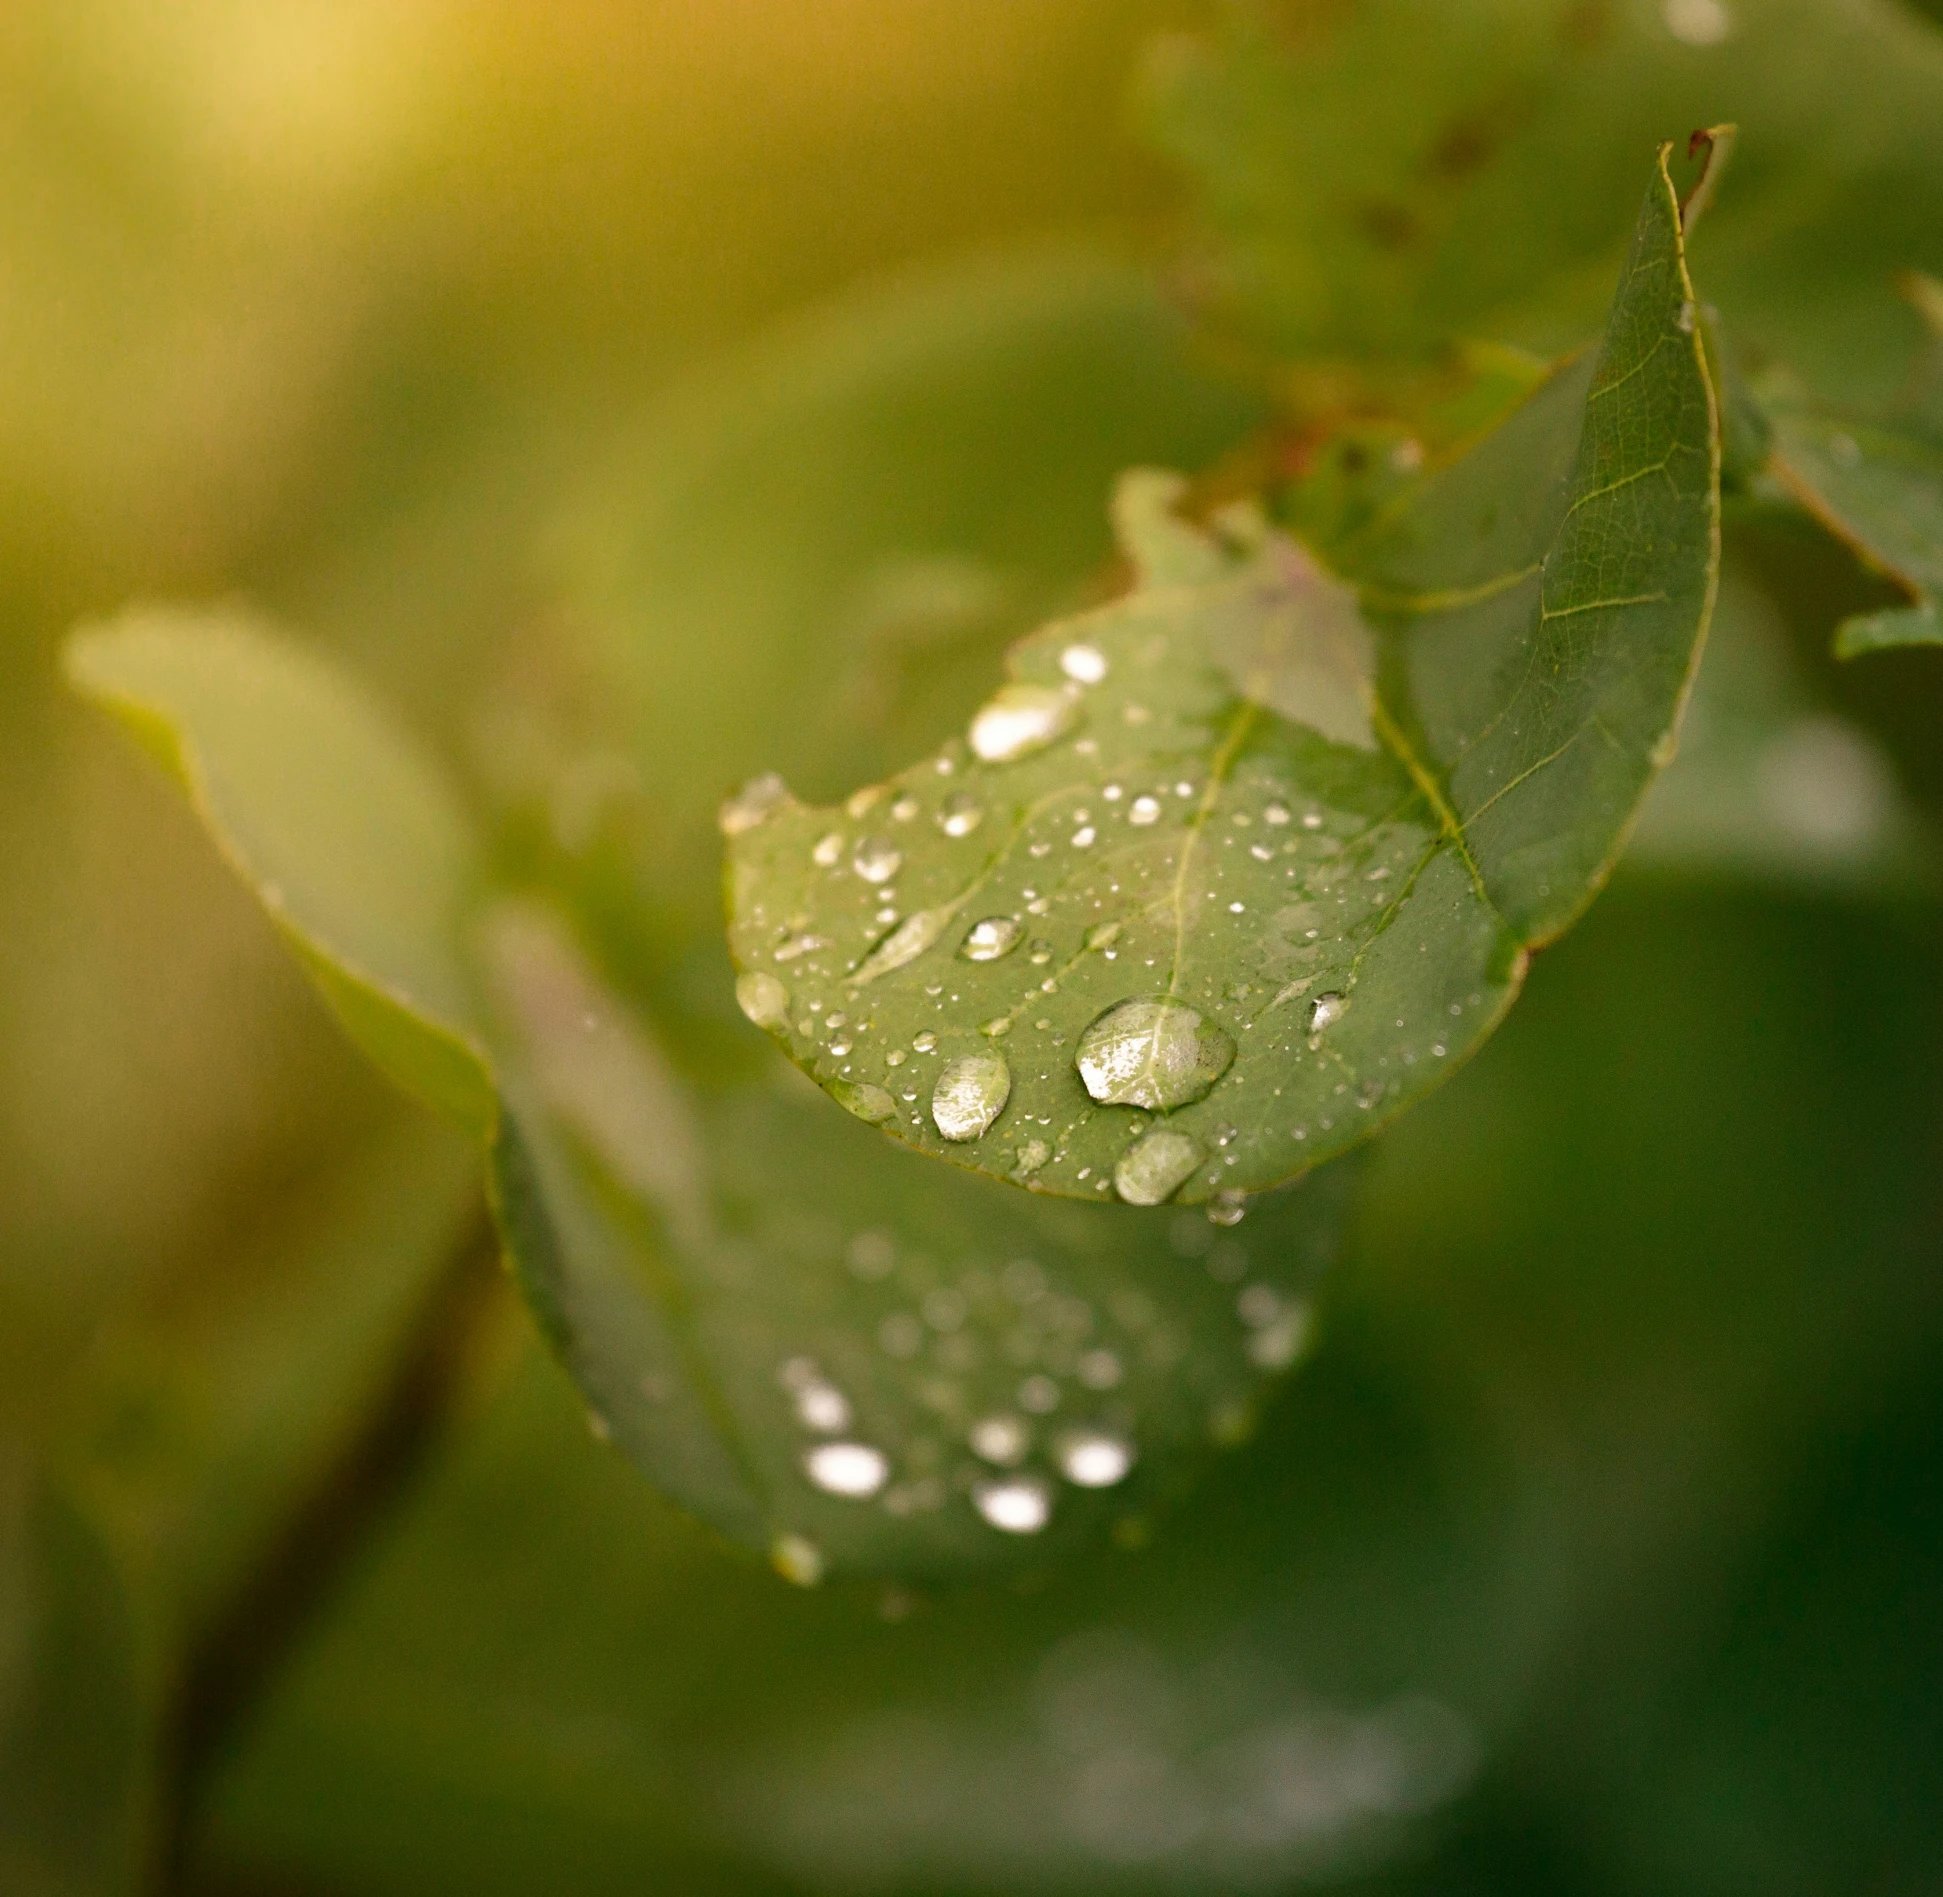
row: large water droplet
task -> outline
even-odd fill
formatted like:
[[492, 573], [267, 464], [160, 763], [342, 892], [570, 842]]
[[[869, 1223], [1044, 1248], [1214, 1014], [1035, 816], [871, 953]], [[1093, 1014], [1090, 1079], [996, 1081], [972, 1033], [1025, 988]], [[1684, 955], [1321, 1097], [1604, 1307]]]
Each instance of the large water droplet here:
[[1119, 1003], [1095, 1019], [1082, 1034], [1075, 1063], [1091, 1097], [1100, 1104], [1131, 1105], [1167, 1112], [1202, 1098], [1233, 1062], [1236, 1043], [1223, 1029], [1186, 1004], [1164, 998], [1138, 998]]
[[896, 1110], [895, 1100], [888, 1091], [873, 1084], [838, 1080], [827, 1082], [827, 1090], [836, 1101], [857, 1117], [871, 1124], [878, 1124], [892, 1116]]
[[887, 839], [876, 835], [860, 840], [852, 860], [852, 867], [860, 877], [872, 884], [882, 884], [895, 875], [903, 860], [901, 851]]
[[1133, 1446], [1122, 1438], [1101, 1431], [1079, 1430], [1063, 1435], [1056, 1448], [1056, 1459], [1064, 1477], [1077, 1486], [1089, 1488], [1108, 1488], [1122, 1481], [1133, 1467], [1135, 1456]]
[[971, 748], [985, 762], [1009, 762], [1042, 748], [1061, 735], [1072, 723], [1076, 709], [1066, 693], [1053, 689], [1021, 684], [1006, 685], [974, 715], [969, 732]]
[[737, 977], [736, 998], [746, 1017], [757, 1026], [773, 1033], [786, 1031], [788, 1025], [789, 991], [779, 979], [765, 972], [751, 971]]
[[768, 773], [750, 780], [731, 798], [720, 806], [719, 823], [724, 834], [733, 837], [760, 825], [778, 806], [790, 801], [790, 793], [783, 779], [774, 773]]
[[948, 906], [917, 912], [907, 917], [878, 943], [850, 978], [852, 986], [862, 986], [913, 961], [933, 945], [949, 923], [953, 912]]
[[993, 1527], [1013, 1534], [1031, 1534], [1042, 1530], [1050, 1518], [1052, 1499], [1047, 1486], [1035, 1478], [1024, 1477], [980, 1484], [973, 1491], [974, 1502], [983, 1518]]
[[810, 1480], [817, 1486], [830, 1494], [856, 1499], [865, 1499], [877, 1493], [888, 1479], [889, 1463], [883, 1452], [872, 1446], [855, 1442], [837, 1442], [819, 1445], [804, 1456], [803, 1466]]
[[1128, 821], [1135, 826], [1148, 826], [1158, 821], [1162, 810], [1160, 802], [1153, 796], [1144, 794], [1135, 798], [1129, 807]]
[[984, 1418], [975, 1423], [968, 1433], [968, 1442], [976, 1455], [1000, 1467], [1013, 1467], [1024, 1459], [1030, 1444], [1030, 1428], [1022, 1419], [1013, 1415], [1001, 1414]]
[[981, 962], [999, 959], [1015, 948], [1023, 934], [1023, 924], [1014, 918], [994, 915], [976, 922], [968, 932], [958, 953], [966, 959]]
[[1084, 643], [1075, 643], [1064, 648], [1060, 655], [1060, 668], [1065, 675], [1077, 683], [1088, 686], [1100, 683], [1107, 676], [1109, 665], [1105, 655], [1095, 646]]
[[1310, 1033], [1319, 1033], [1341, 1018], [1346, 1010], [1347, 1002], [1341, 994], [1332, 991], [1320, 995], [1311, 1003], [1307, 1013], [1307, 1025]]
[[1114, 1171], [1114, 1187], [1123, 1201], [1136, 1205], [1158, 1205], [1168, 1200], [1193, 1173], [1205, 1156], [1205, 1150], [1198, 1140], [1178, 1129], [1162, 1128], [1141, 1137], [1121, 1158]]
[[976, 829], [982, 821], [985, 813], [982, 806], [968, 793], [959, 791], [946, 798], [938, 809], [936, 821], [945, 834], [954, 838], [966, 836]]
[[948, 1062], [939, 1075], [931, 1101], [931, 1115], [940, 1134], [946, 1139], [958, 1143], [981, 1138], [1003, 1109], [1011, 1089], [1010, 1070], [1003, 1056], [993, 1051], [964, 1055]]

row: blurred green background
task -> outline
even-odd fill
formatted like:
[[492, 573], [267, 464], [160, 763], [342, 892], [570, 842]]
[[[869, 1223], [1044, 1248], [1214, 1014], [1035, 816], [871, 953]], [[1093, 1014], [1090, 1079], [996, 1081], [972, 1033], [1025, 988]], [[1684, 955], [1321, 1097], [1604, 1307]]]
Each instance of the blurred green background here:
[[[352, 660], [507, 809], [542, 794], [572, 855], [557, 768], [595, 726], [614, 648], [629, 653], [627, 731], [651, 783], [627, 874], [648, 884], [644, 988], [706, 1033], [713, 838], [679, 822], [767, 763], [826, 793], [909, 750], [976, 694], [1003, 639], [1098, 583], [1111, 472], [1140, 458], [1205, 466], [1247, 433], [1259, 411], [1150, 284], [1180, 212], [1172, 176], [1133, 137], [1125, 98], [1142, 47], [1209, 9], [1122, 0], [138, 4], [17, 1], [0, 21], [0, 1658], [0, 1890], [260, 1893], [1261, 1891], [1319, 1879], [1376, 1891], [1918, 1892], [1943, 1882], [1943, 929], [1907, 882], [1797, 873], [1815, 851], [1643, 849], [1475, 1066], [1375, 1151], [1318, 1355], [1267, 1425], [1144, 1550], [1102, 1553], [1023, 1593], [794, 1592], [677, 1518], [585, 1430], [579, 1404], [507, 1300], [486, 1295], [415, 1457], [337, 1563], [286, 1545], [286, 1516], [355, 1441], [471, 1211], [468, 1156], [363, 1070], [159, 777], [57, 684], [60, 636], [132, 598], [251, 599]], [[1826, 630], [1875, 586], [1831, 546], [1772, 525], [1733, 536], [1723, 656], [1750, 624], [1789, 705], [1874, 730], [1862, 791], [1925, 825], [1943, 785], [1934, 655], [1829, 666]], [[250, 1699], [204, 1752], [170, 1870], [172, 1708], [206, 1641], [279, 1557], [323, 1577]], [[795, 611], [888, 656], [821, 698], [813, 645], [762, 644]]]

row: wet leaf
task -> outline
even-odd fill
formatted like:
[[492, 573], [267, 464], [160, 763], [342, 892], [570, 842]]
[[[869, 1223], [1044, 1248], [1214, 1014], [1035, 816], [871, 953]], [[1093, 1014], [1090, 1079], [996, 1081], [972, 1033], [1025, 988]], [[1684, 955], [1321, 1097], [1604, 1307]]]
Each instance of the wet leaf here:
[[1836, 655], [1846, 658], [1899, 645], [1943, 644], [1943, 283], [1919, 276], [1911, 280], [1911, 298], [1933, 333], [1902, 400], [1883, 412], [1865, 413], [1816, 403], [1785, 380], [1767, 401], [1773, 425], [1772, 469], [1804, 507], [1876, 569], [1908, 592], [1911, 604], [1844, 621], [1836, 633]]
[[[1712, 600], [1718, 544], [1718, 432], [1664, 153], [1599, 351], [1561, 369], [1469, 457], [1426, 476], [1334, 552], [1341, 578], [1244, 509], [1197, 528], [1175, 513], [1180, 484], [1148, 473], [1123, 482], [1116, 510], [1136, 584], [1120, 603], [1043, 629], [1014, 652], [1011, 679], [936, 756], [832, 809], [807, 809], [764, 780], [728, 806], [731, 928], [745, 1008], [825, 1087], [895, 1092], [883, 1129], [910, 1145], [1045, 1192], [1146, 1202], [1262, 1190], [1351, 1145], [1432, 1086], [1488, 1032], [1518, 988], [1526, 949], [1566, 928], [1605, 877], [1676, 727]], [[978, 1112], [964, 1112], [967, 1062], [978, 1062]]]
[[[673, 1067], [655, 1030], [601, 978], [557, 906], [477, 891], [451, 908], [401, 902], [372, 917], [363, 902], [407, 887], [415, 849], [427, 884], [471, 853], [460, 805], [431, 760], [316, 660], [261, 630], [142, 620], [84, 637], [73, 666], [82, 685], [160, 741], [226, 854], [305, 953], [328, 999], [368, 1029], [367, 994], [384, 1001], [382, 1052], [403, 1078], [446, 1072], [421, 1055], [467, 1049], [474, 1071], [447, 1099], [485, 1137], [495, 1208], [528, 1299], [588, 1398], [594, 1433], [614, 1440], [676, 1500], [803, 1582], [847, 1567], [930, 1574], [1038, 1558], [1145, 1515], [1217, 1445], [1247, 1435], [1262, 1394], [1308, 1347], [1308, 1288], [1333, 1243], [1347, 1178], [1340, 1173], [1266, 1208], [1245, 1237], [1222, 1240], [1208, 1223], [1050, 1205], [897, 1161], [773, 1061], [743, 1085], [697, 1089]], [[379, 784], [424, 787], [424, 806], [454, 812], [448, 827], [356, 828], [361, 796]], [[342, 788], [344, 806], [327, 822], [304, 821]]]

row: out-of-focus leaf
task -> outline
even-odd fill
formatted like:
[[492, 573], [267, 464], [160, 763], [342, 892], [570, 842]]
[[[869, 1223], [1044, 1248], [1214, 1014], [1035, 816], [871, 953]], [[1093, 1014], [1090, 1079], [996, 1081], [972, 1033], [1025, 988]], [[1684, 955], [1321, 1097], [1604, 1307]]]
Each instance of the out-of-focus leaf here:
[[1618, 210], [1639, 147], [1731, 119], [1742, 131], [1735, 167], [1708, 219], [1707, 289], [1735, 337], [1794, 367], [1828, 400], [1876, 405], [1893, 395], [1912, 328], [1890, 291], [1893, 271], [1943, 266], [1943, 35], [1891, 0], [1480, 0], [1461, 6], [1401, 0], [1342, 7], [1243, 0], [1212, 40], [1169, 40], [1154, 63], [1149, 105], [1160, 141], [1188, 166], [1223, 245], [1209, 265], [1208, 289], [1274, 359], [1296, 365], [1298, 399], [1329, 398], [1319, 362], [1369, 368], [1437, 357], [1460, 335], [1557, 353], [1589, 329], [1626, 232]]
[[[261, 633], [181, 623], [83, 636], [75, 673], [177, 759], [224, 851], [298, 941], [332, 999], [376, 993], [387, 1007], [379, 1049], [406, 1079], [427, 1071], [423, 1050], [473, 1063], [472, 1085], [444, 1092], [478, 1132], [478, 1096], [504, 1100], [485, 1128], [496, 1207], [528, 1297], [592, 1402], [594, 1420], [679, 1501], [805, 1581], [836, 1565], [919, 1572], [982, 1565], [1065, 1546], [1149, 1508], [1211, 1444], [1247, 1434], [1260, 1385], [1300, 1357], [1307, 1340], [1306, 1290], [1336, 1227], [1341, 1180], [1286, 1200], [1266, 1221], [1271, 1243], [1249, 1283], [1183, 1279], [1161, 1222], [1038, 1207], [968, 1181], [948, 1197], [927, 1177], [891, 1174], [877, 1145], [822, 1113], [757, 1082], [700, 1098], [669, 1064], [653, 1031], [603, 984], [555, 912], [498, 902], [468, 923], [454, 879], [441, 903], [405, 901], [392, 858], [366, 867], [388, 832], [343, 818], [329, 792], [340, 773], [351, 812], [379, 812], [379, 789], [422, 787], [425, 808], [456, 813], [434, 837], [465, 834], [444, 780], [327, 670]], [[473, 1001], [466, 962], [477, 956], [482, 999]], [[426, 848], [428, 878], [448, 864]]]
[[1768, 402], [1774, 429], [1772, 469], [1809, 512], [1911, 597], [1909, 605], [1849, 619], [1837, 629], [1836, 656], [1847, 658], [1902, 644], [1943, 644], [1943, 283], [1919, 276], [1911, 281], [1911, 298], [1933, 333], [1902, 400], [1884, 413], [1868, 415], [1813, 403], [1785, 381]]
[[[218, 1868], [404, 1897], [502, 1897], [655, 1881], [696, 1890], [1190, 1893], [1290, 1887], [1345, 1827], [1336, 1747], [1419, 1693], [1457, 1713], [1484, 1751], [1485, 1776], [1531, 1833], [1585, 1847], [1586, 1877], [1538, 1887], [1598, 1890], [1613, 1841], [1576, 1833], [1609, 1790], [1638, 1786], [1641, 1822], [1683, 1786], [1780, 1794], [1791, 1837], [1845, 1812], [1858, 1738], [1878, 1731], [1911, 1836], [1934, 1811], [1938, 1754], [1903, 1742], [1926, 1730], [1928, 1676], [1900, 1665], [1934, 1638], [1934, 1568], [1864, 1561], [1882, 1696], [1818, 1721], [1816, 1626], [1792, 1640], [1743, 1617], [1722, 1690], [1728, 1712], [1794, 1704], [1785, 1746], [1680, 1723], [1686, 1683], [1721, 1652], [1717, 1584], [1736, 1590], [1791, 1488], [1880, 1412], [1887, 1360], [1933, 1382], [1943, 1331], [1932, 1259], [1943, 1020], [1932, 926], [1858, 929], [1854, 911], [1794, 901], [1648, 896], [1636, 882], [1539, 962], [1526, 1002], [1481, 1059], [1376, 1148], [1352, 1266], [1331, 1287], [1322, 1350], [1253, 1448], [1221, 1467], [1143, 1553], [1079, 1560], [1035, 1592], [769, 1590], [578, 1449], [576, 1405], [541, 1371], [511, 1390], [315, 1645], [219, 1799]], [[1460, 1863], [1399, 1867], [1388, 1891], [1523, 1889], [1510, 1875], [1462, 1877]], [[1183, 1218], [1203, 1260], [1220, 1258], [1221, 1234]], [[1415, 1841], [1377, 1820], [1370, 1848]], [[1917, 1513], [1911, 1554], [1935, 1541]], [[1922, 1509], [1915, 1468], [1901, 1506]]]
[[1430, 475], [1333, 552], [1339, 580], [1288, 539], [1238, 516], [1205, 533], [1176, 519], [1166, 478], [1133, 478], [1118, 503], [1135, 589], [1121, 602], [1036, 633], [1012, 657], [1013, 678], [937, 756], [831, 810], [800, 806], [771, 778], [729, 803], [731, 931], [743, 1008], [848, 1109], [915, 1147], [1046, 1192], [1147, 1203], [1264, 1189], [1349, 1146], [1428, 1089], [1492, 1028], [1521, 981], [1525, 949], [1564, 930], [1604, 879], [1676, 728], [1712, 603], [1718, 551], [1718, 436], [1676, 199], [1662, 153], [1600, 351], [1561, 371], [1470, 455]]
[[398, 1083], [480, 1131], [491, 1125], [491, 1100], [457, 944], [460, 921], [481, 871], [476, 840], [449, 784], [374, 704], [320, 658], [239, 616], [140, 610], [115, 623], [79, 631], [67, 649], [68, 674], [77, 689], [117, 714], [172, 773], [237, 874], [253, 889], [359, 1045]]
[[149, 1705], [142, 1680], [135, 1617], [112, 1555], [84, 1517], [55, 1492], [27, 1497], [0, 1517], [0, 1886], [20, 1897], [127, 1897], [140, 1887], [152, 1763], [146, 1751]]

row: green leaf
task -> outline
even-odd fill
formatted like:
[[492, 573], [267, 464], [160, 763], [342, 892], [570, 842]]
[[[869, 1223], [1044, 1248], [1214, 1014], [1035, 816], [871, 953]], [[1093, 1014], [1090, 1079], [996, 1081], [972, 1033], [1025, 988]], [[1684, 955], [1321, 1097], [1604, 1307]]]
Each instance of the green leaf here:
[[1174, 514], [1178, 483], [1146, 474], [1122, 485], [1118, 522], [1137, 582], [1124, 601], [1044, 630], [1016, 650], [1009, 682], [937, 756], [834, 809], [804, 808], [776, 780], [757, 780], [722, 813], [730, 839], [731, 936], [745, 1011], [850, 1109], [912, 1146], [1049, 1193], [1192, 1201], [1266, 1188], [1351, 1145], [1428, 1089], [1489, 1032], [1518, 988], [1526, 949], [1565, 929], [1606, 875], [1676, 726], [1712, 601], [1718, 545], [1718, 431], [1664, 152], [1599, 352], [1559, 371], [1477, 452], [1425, 479], [1336, 554], [1344, 579], [1243, 511], [1200, 530]]
[[1943, 644], [1943, 283], [1915, 276], [1910, 298], [1932, 327], [1931, 341], [1902, 400], [1886, 412], [1870, 414], [1815, 403], [1784, 379], [1767, 400], [1773, 426], [1772, 470], [1800, 503], [1866, 562], [1909, 593], [1910, 605], [1846, 620], [1837, 630], [1835, 651], [1842, 659], [1905, 644]]
[[78, 690], [118, 715], [173, 774], [236, 873], [251, 887], [358, 1044], [397, 1083], [476, 1129], [491, 1125], [492, 1103], [466, 979], [455, 947], [460, 921], [482, 871], [477, 842], [449, 784], [379, 708], [319, 658], [241, 615], [139, 609], [112, 623], [78, 631], [66, 650], [67, 675]]
[[[1263, 1213], [1261, 1260], [1244, 1288], [1251, 1247], [1233, 1247], [1221, 1276], [1184, 1277], [1169, 1221], [1037, 1204], [970, 1178], [941, 1187], [929, 1168], [888, 1166], [881, 1147], [771, 1061], [745, 1084], [698, 1091], [672, 1067], [655, 1030], [602, 980], [556, 907], [495, 897], [470, 917], [398, 899], [376, 920], [360, 904], [397, 891], [397, 875], [360, 871], [354, 851], [383, 839], [344, 820], [330, 790], [339, 781], [353, 810], [373, 784], [425, 787], [427, 808], [457, 809], [441, 778], [325, 667], [258, 632], [180, 622], [84, 637], [74, 670], [178, 760], [216, 837], [338, 996], [374, 987], [374, 967], [443, 971], [451, 983], [441, 1014], [405, 1010], [396, 977], [382, 986], [402, 1027], [384, 1047], [404, 1077], [422, 1075], [421, 1045], [474, 1049], [478, 1089], [497, 1101], [486, 1130], [493, 1201], [525, 1291], [588, 1398], [596, 1434], [612, 1437], [678, 1501], [803, 1581], [842, 1567], [933, 1573], [1040, 1558], [1142, 1515], [1173, 1492], [1214, 1446], [1246, 1435], [1263, 1392], [1307, 1347], [1307, 1289], [1333, 1241], [1348, 1177], [1338, 1174]], [[334, 962], [344, 942], [383, 943], [391, 961]], [[456, 1100], [479, 1132], [470, 1094]], [[312, 786], [302, 806], [285, 785]]]
[[1556, 353], [1589, 329], [1624, 240], [1623, 189], [1641, 147], [1728, 119], [1743, 133], [1731, 183], [1709, 214], [1707, 288], [1734, 335], [1798, 369], [1829, 399], [1872, 405], [1892, 395], [1910, 326], [1888, 289], [1892, 271], [1939, 264], [1936, 235], [1943, 212], [1943, 35], [1901, 6], [1837, 0], [1702, 0], [1593, 6], [1578, 0], [1371, 1], [1352, 7], [1294, 7], [1242, 0], [1208, 39], [1169, 39], [1153, 59], [1146, 98], [1155, 136], [1189, 171], [1216, 242], [1196, 278], [1311, 405], [1328, 394], [1318, 364], [1371, 368], [1438, 360], [1458, 336]]

